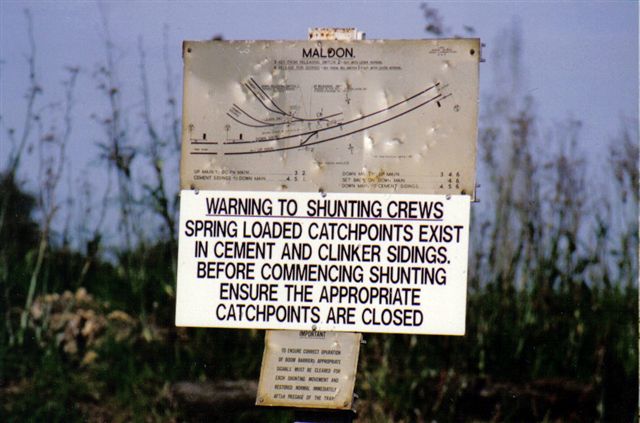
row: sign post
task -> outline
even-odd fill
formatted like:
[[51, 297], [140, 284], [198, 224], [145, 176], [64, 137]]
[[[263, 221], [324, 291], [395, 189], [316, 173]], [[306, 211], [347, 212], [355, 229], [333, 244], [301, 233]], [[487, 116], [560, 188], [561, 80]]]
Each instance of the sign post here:
[[315, 29], [306, 41], [228, 41], [184, 42], [185, 69], [176, 325], [185, 326], [268, 329], [256, 405], [293, 407], [309, 410], [304, 421], [351, 421], [314, 414], [313, 409], [350, 410], [362, 332], [461, 335], [465, 333], [469, 208], [475, 189], [479, 39], [378, 41], [365, 41], [356, 30]]

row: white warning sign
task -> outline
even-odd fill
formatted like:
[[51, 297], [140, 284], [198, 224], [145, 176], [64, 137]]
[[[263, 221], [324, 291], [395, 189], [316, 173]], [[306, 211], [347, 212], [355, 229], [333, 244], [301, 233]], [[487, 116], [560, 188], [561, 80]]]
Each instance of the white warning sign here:
[[181, 326], [431, 334], [463, 335], [465, 331], [466, 291], [470, 196], [456, 195], [313, 193], [220, 191], [200, 191], [183, 190], [181, 194], [176, 325]]

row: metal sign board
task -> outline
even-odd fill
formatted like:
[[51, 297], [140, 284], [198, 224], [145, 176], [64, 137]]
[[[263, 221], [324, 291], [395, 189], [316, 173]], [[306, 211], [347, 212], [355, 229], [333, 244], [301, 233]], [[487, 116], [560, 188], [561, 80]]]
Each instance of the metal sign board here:
[[200, 189], [264, 191], [474, 194], [478, 97], [478, 70], [480, 43], [478, 39], [453, 39], [449, 40], [267, 41], [213, 41], [184, 43], [184, 91], [181, 178], [181, 189]]
[[349, 409], [352, 404], [352, 396], [357, 368], [357, 362], [362, 335], [354, 333], [315, 331], [267, 331], [256, 404], [263, 406], [282, 406], [316, 408]]
[[282, 192], [202, 191], [182, 190], [180, 212], [176, 324], [180, 326], [400, 333], [463, 335], [465, 328], [468, 233], [470, 196], [399, 194], [298, 193]]

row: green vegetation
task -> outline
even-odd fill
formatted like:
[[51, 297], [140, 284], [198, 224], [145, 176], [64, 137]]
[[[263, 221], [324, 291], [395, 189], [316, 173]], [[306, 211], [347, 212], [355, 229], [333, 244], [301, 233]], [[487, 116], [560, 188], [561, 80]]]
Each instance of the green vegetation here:
[[[486, 180], [479, 193], [482, 202], [474, 205], [466, 337], [368, 335], [362, 347], [356, 388], [361, 421], [401, 421], [632, 421], [637, 418], [638, 366], [637, 318], [638, 314], [638, 123], [622, 121], [620, 134], [612, 136], [608, 179], [598, 191], [579, 152], [580, 123], [572, 120], [545, 132], [534, 114], [533, 99], [514, 96], [511, 88], [501, 93], [497, 86], [494, 97], [483, 100], [479, 146], [480, 170]], [[93, 76], [108, 106], [105, 116], [95, 118], [104, 132], [102, 164], [116, 182], [102, 198], [103, 210], [112, 203], [120, 214], [122, 246], [108, 247], [104, 214], [83, 203], [86, 219], [77, 233], [64, 226], [55, 230], [52, 222], [68, 202], [59, 198], [57, 186], [66, 158], [64, 147], [70, 135], [76, 70], [70, 70], [65, 99], [58, 104], [59, 125], [54, 133], [40, 127], [47, 117], [35, 107], [42, 90], [33, 71], [26, 99], [24, 129], [6, 131], [12, 148], [9, 163], [0, 176], [0, 275], [2, 324], [0, 328], [0, 420], [12, 422], [45, 421], [175, 421], [190, 417], [175, 401], [171, 387], [177, 381], [257, 380], [263, 348], [261, 331], [174, 328], [176, 193], [169, 188], [164, 162], [175, 159], [179, 142], [174, 76], [168, 67], [165, 125], [155, 125], [148, 110], [148, 89], [142, 90], [143, 113], [130, 113], [146, 130], [143, 144], [135, 144], [127, 127], [115, 65], [108, 47], [105, 61]], [[31, 143], [39, 146], [41, 156], [37, 192], [28, 193], [18, 176], [22, 154]], [[287, 412], [237, 410], [225, 415], [223, 421], [289, 421]], [[515, 32], [504, 50], [514, 52], [510, 60], [517, 60], [519, 45]], [[137, 166], [150, 168], [153, 176], [139, 180], [131, 170]], [[144, 57], [141, 53], [141, 85], [146, 86]], [[156, 226], [150, 231], [133, 222], [151, 221]], [[496, 66], [510, 67], [496, 58]], [[35, 61], [35, 45], [29, 59]]]

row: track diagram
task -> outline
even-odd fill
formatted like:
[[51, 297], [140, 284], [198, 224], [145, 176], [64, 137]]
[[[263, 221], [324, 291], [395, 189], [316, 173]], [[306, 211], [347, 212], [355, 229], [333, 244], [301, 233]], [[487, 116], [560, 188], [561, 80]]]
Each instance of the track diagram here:
[[[244, 83], [245, 88], [250, 92], [266, 111], [276, 115], [277, 121], [270, 120], [268, 121], [257, 119], [234, 103], [227, 114], [232, 120], [241, 125], [254, 128], [274, 127], [284, 125], [291, 125], [296, 123], [313, 122], [317, 123], [322, 122], [330, 122], [329, 119], [341, 115], [342, 112], [314, 118], [301, 118], [283, 110], [260, 86], [253, 78], [249, 78], [249, 82]], [[255, 123], [248, 123], [242, 120], [248, 118]]]
[[[232, 155], [261, 154], [297, 149], [343, 139], [362, 132], [391, 122], [432, 103], [436, 104], [441, 107], [442, 102], [452, 95], [437, 92], [440, 83], [434, 84], [410, 96], [387, 107], [347, 120], [329, 120], [343, 114], [342, 112], [331, 114], [327, 116], [312, 118], [301, 118], [283, 111], [271, 97], [251, 78], [251, 84], [247, 83], [245, 85], [267, 111], [281, 116], [282, 120], [278, 121], [268, 121], [257, 119], [235, 104], [226, 115], [240, 125], [255, 128], [260, 128], [311, 122], [324, 125], [314, 129], [307, 129], [287, 135], [277, 135], [270, 137], [263, 137], [249, 140], [237, 139], [223, 142], [233, 148], [223, 154]], [[252, 148], [251, 145], [272, 144], [266, 148]], [[256, 123], [247, 123], [241, 119], [245, 116]]]
[[[346, 192], [362, 190], [400, 192], [472, 193], [475, 185], [475, 145], [477, 106], [477, 71], [479, 46], [476, 40], [418, 41], [359, 41], [336, 47], [329, 42], [207, 42], [185, 43], [185, 83], [182, 173], [190, 183], [182, 186], [209, 189], [231, 189], [238, 188], [312, 191], [321, 190]], [[328, 51], [348, 52], [348, 57], [328, 57]]]

